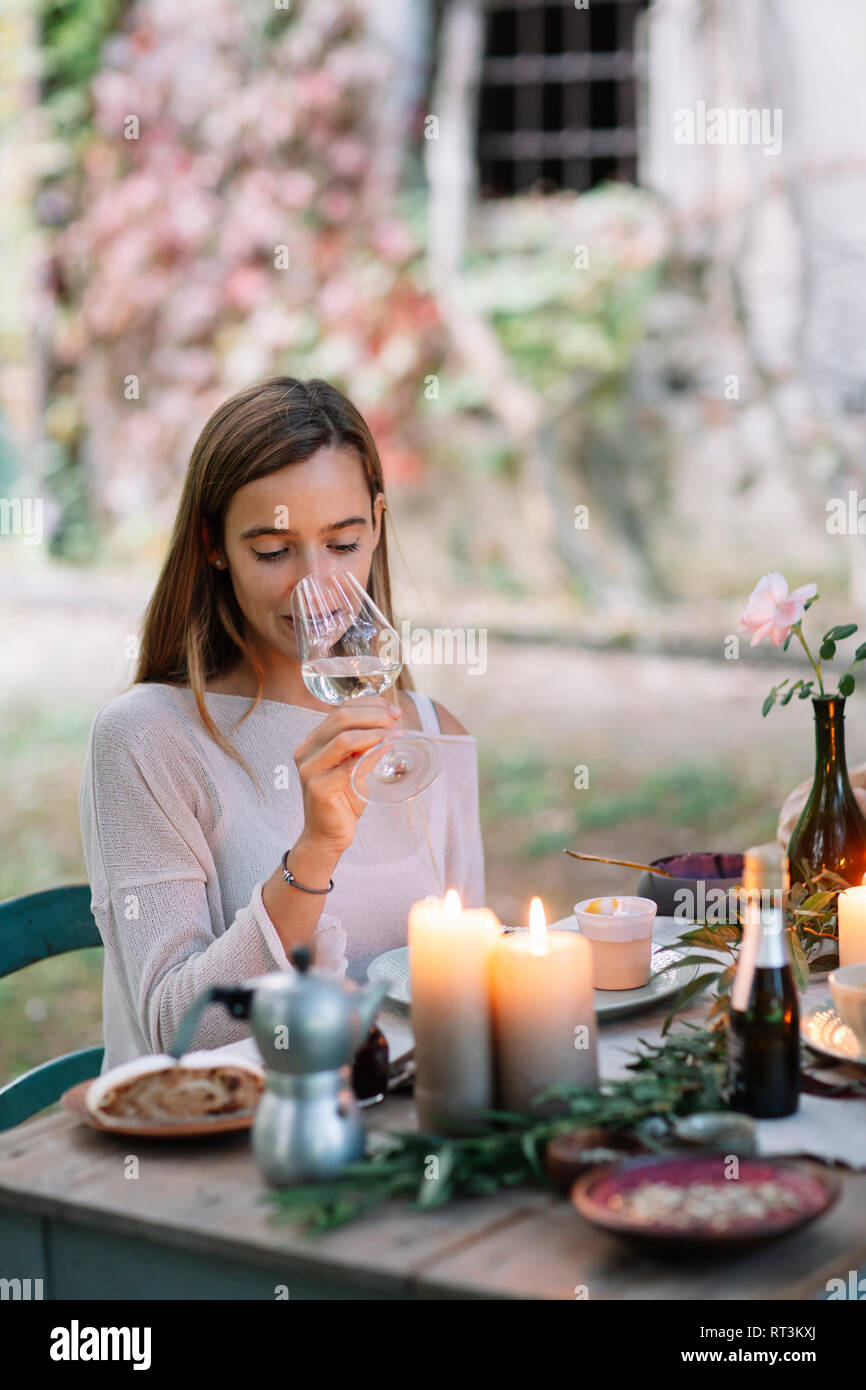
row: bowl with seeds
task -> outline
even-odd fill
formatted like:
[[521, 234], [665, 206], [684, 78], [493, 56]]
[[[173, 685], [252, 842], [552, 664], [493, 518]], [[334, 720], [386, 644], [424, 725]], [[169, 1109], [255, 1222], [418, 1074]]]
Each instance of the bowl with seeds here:
[[570, 1196], [579, 1213], [593, 1224], [627, 1238], [675, 1248], [736, 1247], [760, 1243], [795, 1231], [825, 1213], [837, 1199], [842, 1185], [833, 1173], [807, 1161], [715, 1153], [639, 1157], [594, 1169], [577, 1180]]

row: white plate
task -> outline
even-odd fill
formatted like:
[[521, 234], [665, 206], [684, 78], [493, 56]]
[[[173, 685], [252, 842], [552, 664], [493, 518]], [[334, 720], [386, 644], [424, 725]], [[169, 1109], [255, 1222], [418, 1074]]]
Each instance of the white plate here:
[[848, 1025], [844, 1023], [837, 1012], [831, 999], [826, 998], [809, 1010], [801, 1021], [801, 1038], [811, 1049], [834, 1059], [866, 1068], [866, 1056], [861, 1049], [857, 1038]]
[[[595, 1008], [598, 1019], [610, 1018], [650, 1009], [675, 995], [701, 971], [710, 967], [676, 966], [675, 962], [684, 951], [663, 942], [655, 942], [653, 946], [652, 968], [654, 972], [661, 970], [662, 974], [654, 974], [647, 985], [638, 989], [623, 991], [594, 990]], [[404, 1005], [411, 1005], [408, 946], [385, 952], [370, 962], [367, 973], [371, 981], [386, 980], [388, 987], [387, 998]], [[551, 930], [575, 930], [573, 917], [551, 924]], [[678, 924], [683, 929], [688, 929], [688, 924]]]

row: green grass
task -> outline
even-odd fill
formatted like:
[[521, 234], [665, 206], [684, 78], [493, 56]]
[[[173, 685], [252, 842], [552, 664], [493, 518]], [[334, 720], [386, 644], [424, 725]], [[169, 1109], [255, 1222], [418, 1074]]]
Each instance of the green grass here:
[[524, 750], [487, 762], [480, 751], [479, 777], [487, 818], [493, 821], [532, 814], [542, 810], [549, 804], [550, 795], [556, 781], [562, 779], [562, 769], [553, 766], [549, 759], [528, 750]]
[[0, 842], [8, 848], [0, 863], [0, 899], [85, 878], [78, 814], [78, 793], [92, 715], [60, 704], [54, 710], [7, 707], [0, 718], [0, 765], [4, 770], [5, 793], [0, 802]]
[[628, 821], [661, 814], [677, 825], [706, 824], [708, 828], [722, 819], [728, 820], [732, 809], [740, 802], [750, 799], [742, 784], [723, 771], [713, 767], [684, 764], [674, 768], [646, 776], [636, 786], [586, 805], [578, 814], [576, 829], [582, 831], [607, 828]]
[[[92, 713], [59, 703], [52, 708], [8, 706], [0, 712], [0, 764], [4, 768], [5, 795], [0, 801], [0, 842], [6, 847], [0, 866], [0, 900], [69, 882], [86, 882], [78, 813], [78, 793]], [[40, 962], [0, 981], [0, 1085], [50, 1057], [102, 1042], [101, 1009], [102, 948], [95, 948]]]
[[485, 824], [495, 827], [534, 820], [530, 833], [520, 836], [519, 854], [530, 861], [561, 850], [593, 831], [628, 828], [630, 843], [639, 843], [642, 826], [664, 824], [692, 831], [695, 849], [712, 847], [715, 837], [735, 829], [742, 845], [773, 836], [776, 815], [766, 785], [739, 778], [715, 765], [687, 763], [642, 776], [634, 782], [603, 793], [597, 789], [598, 782], [611, 782], [618, 774], [594, 767], [590, 787], [578, 791], [573, 787], [573, 768], [533, 750], [522, 750], [481, 766], [482, 813]]
[[95, 947], [39, 962], [0, 980], [0, 1015], [3, 1021], [0, 1049], [0, 1084], [49, 1059], [80, 1048], [102, 1043], [101, 996], [103, 948]]

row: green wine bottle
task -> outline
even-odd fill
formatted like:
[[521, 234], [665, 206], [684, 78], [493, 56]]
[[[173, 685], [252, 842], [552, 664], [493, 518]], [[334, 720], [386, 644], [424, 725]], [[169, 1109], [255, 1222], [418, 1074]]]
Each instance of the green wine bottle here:
[[800, 1074], [799, 1001], [789, 955], [782, 900], [782, 886], [787, 870], [780, 846], [773, 844], [747, 850], [744, 859], [743, 893], [744, 933], [732, 989], [728, 1028], [727, 1098], [732, 1109], [760, 1118], [782, 1117], [796, 1112], [799, 1104]]

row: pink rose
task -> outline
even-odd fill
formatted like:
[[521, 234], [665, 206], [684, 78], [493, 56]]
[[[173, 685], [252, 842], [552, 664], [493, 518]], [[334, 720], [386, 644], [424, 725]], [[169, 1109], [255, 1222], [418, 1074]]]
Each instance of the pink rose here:
[[741, 630], [753, 632], [751, 646], [755, 646], [764, 637], [769, 634], [776, 646], [780, 646], [786, 639], [792, 627], [802, 619], [805, 609], [805, 603], [817, 594], [817, 585], [813, 583], [801, 586], [789, 594], [786, 578], [777, 572], [770, 572], [761, 577], [739, 619]]

